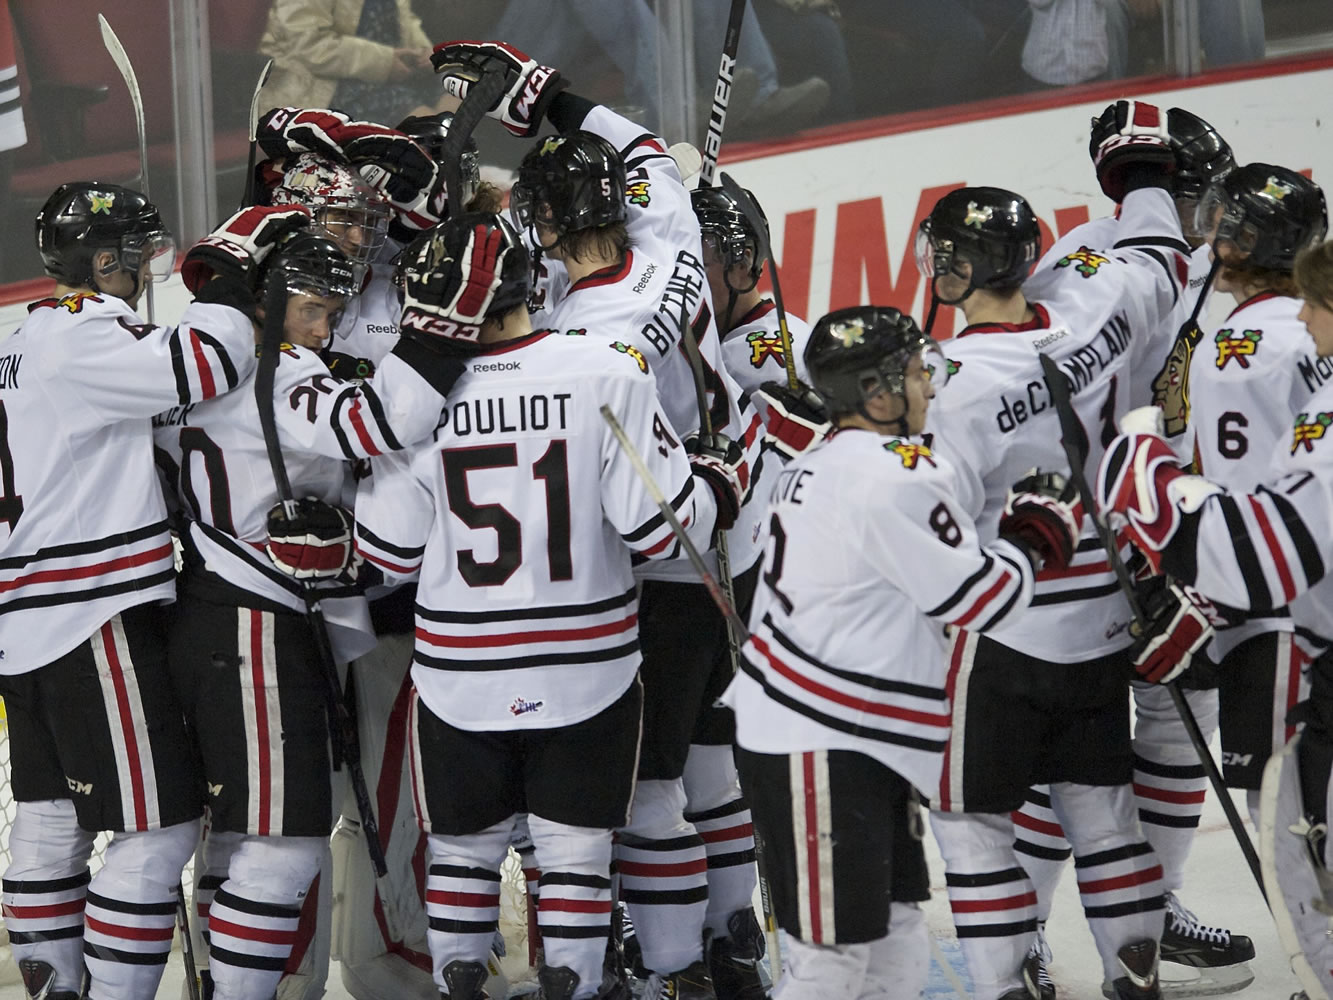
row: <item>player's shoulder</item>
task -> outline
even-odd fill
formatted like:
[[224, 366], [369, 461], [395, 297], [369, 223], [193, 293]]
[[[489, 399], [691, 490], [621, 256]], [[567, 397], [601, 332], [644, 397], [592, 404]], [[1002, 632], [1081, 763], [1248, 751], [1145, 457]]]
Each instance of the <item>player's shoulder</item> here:
[[1300, 466], [1316, 465], [1322, 467], [1333, 466], [1333, 381], [1328, 381], [1319, 387], [1293, 419], [1292, 433], [1289, 442], [1289, 454], [1293, 464]]
[[1299, 299], [1265, 292], [1239, 305], [1218, 328], [1204, 338], [1195, 353], [1203, 353], [1219, 373], [1242, 376], [1289, 363], [1293, 357], [1303, 357], [1312, 351], [1313, 343], [1304, 324], [1297, 318], [1302, 304]]
[[277, 358], [275, 381], [280, 384], [303, 381], [317, 375], [322, 375], [332, 377], [327, 364], [318, 352], [301, 346], [283, 342], [280, 346]]
[[[882, 506], [884, 496], [876, 491], [879, 486], [890, 486], [896, 490], [915, 490], [933, 491], [953, 478], [947, 463], [936, 452], [932, 442], [920, 437], [882, 434], [860, 429], [840, 429], [828, 441], [809, 453], [812, 467], [835, 467], [850, 471], [858, 485], [854, 491], [872, 507]], [[902, 493], [894, 492], [895, 504]]]
[[534, 331], [523, 350], [502, 350], [487, 352], [469, 361], [468, 368], [477, 373], [516, 373], [531, 377], [567, 377], [572, 374], [582, 379], [600, 377], [651, 380], [651, 370], [648, 357], [627, 337], [622, 336], [607, 323], [567, 331], [553, 330]]

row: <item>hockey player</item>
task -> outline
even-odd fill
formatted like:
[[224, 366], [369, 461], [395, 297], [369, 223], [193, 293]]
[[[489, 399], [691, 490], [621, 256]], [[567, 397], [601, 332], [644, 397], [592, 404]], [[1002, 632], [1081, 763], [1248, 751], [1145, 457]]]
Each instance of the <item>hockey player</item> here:
[[[724, 461], [706, 454], [689, 459], [657, 400], [647, 362], [603, 336], [565, 337], [532, 330], [527, 311], [529, 257], [515, 230], [497, 216], [478, 214], [449, 219], [411, 265], [408, 278], [445, 291], [435, 324], [477, 350], [429, 445], [378, 460], [357, 496], [357, 547], [392, 579], [419, 578], [410, 754], [419, 820], [429, 836], [431, 945], [436, 981], [449, 1000], [476, 1000], [486, 977], [484, 962], [499, 915], [499, 872], [517, 815], [526, 811], [541, 870], [539, 918], [547, 963], [539, 974], [546, 1000], [625, 996], [623, 984], [602, 979], [609, 921], [612, 829], [625, 825], [634, 780], [640, 712], [638, 604], [630, 554], [661, 559], [680, 548], [598, 413], [603, 403], [616, 413], [698, 545], [733, 520], [740, 506], [739, 453]], [[598, 748], [598, 767], [586, 767], [590, 746]]]
[[[703, 264], [699, 225], [665, 142], [611, 111], [565, 91], [560, 73], [499, 42], [438, 45], [432, 60], [448, 91], [460, 95], [489, 68], [504, 71], [509, 89], [488, 113], [518, 135], [531, 136], [548, 119], [560, 133], [539, 142], [523, 159], [510, 204], [533, 246], [551, 261], [535, 321], [567, 334], [604, 337], [652, 370], [671, 431], [691, 438], [702, 430], [698, 387], [708, 408], [711, 430], [737, 440], [746, 458], [741, 471], [748, 499], [761, 479], [762, 420], [724, 367]], [[647, 996], [710, 997], [714, 989], [704, 959], [703, 931], [710, 932], [719, 997], [729, 1000], [762, 992], [755, 965], [764, 945], [751, 906], [753, 832], [726, 742], [731, 740], [730, 725], [704, 735], [697, 731], [702, 709], [720, 692], [731, 672], [726, 624], [688, 564], [645, 566], [640, 621], [643, 636], [644, 734], [630, 825], [619, 832], [616, 848], [620, 885], [650, 977]], [[762, 514], [759, 503], [747, 502], [727, 538], [738, 603], [744, 605], [757, 580]], [[686, 324], [698, 344], [703, 385], [697, 387], [682, 337]]]
[[[1199, 335], [1181, 331], [1206, 288], [1212, 256], [1207, 242], [1194, 226], [1199, 202], [1209, 185], [1227, 176], [1236, 166], [1229, 146], [1210, 124], [1182, 108], [1170, 108], [1166, 115], [1166, 138], [1176, 163], [1166, 192], [1151, 190], [1136, 194], [1113, 215], [1094, 220], [1069, 230], [1040, 260], [1035, 272], [1077, 288], [1087, 281], [1080, 269], [1097, 256], [1139, 258], [1149, 265], [1172, 266], [1167, 257], [1183, 238], [1190, 252], [1188, 288], [1165, 319], [1159, 337], [1175, 345], [1152, 382], [1154, 400], [1167, 412], [1167, 424], [1180, 438], [1178, 454], [1188, 455], [1192, 444], [1186, 435], [1189, 363]], [[1167, 912], [1160, 948], [1162, 960], [1202, 969], [1188, 988], [1221, 992], [1241, 987], [1254, 977], [1245, 963], [1254, 956], [1250, 938], [1203, 924], [1177, 899], [1184, 879], [1184, 866], [1203, 807], [1207, 782], [1194, 747], [1166, 688], [1139, 680], [1131, 685], [1136, 715], [1134, 731], [1134, 788], [1140, 822], [1163, 867]], [[1049, 803], [1049, 789], [1038, 785], [1015, 817], [1018, 853], [1038, 895], [1038, 951], [1049, 960], [1043, 930], [1060, 875], [1071, 853]], [[1181, 677], [1186, 699], [1207, 742], [1218, 725], [1218, 698], [1215, 684], [1202, 668]], [[1116, 103], [1092, 120], [1090, 154], [1094, 161], [1107, 131], [1115, 126]], [[1151, 272], [1141, 279], [1151, 284]]]
[[[1333, 385], [1326, 380], [1295, 416], [1289, 445], [1276, 453], [1261, 485], [1246, 492], [1231, 492], [1180, 467], [1155, 412], [1130, 413], [1099, 464], [1096, 487], [1098, 504], [1155, 568], [1194, 585], [1218, 604], [1264, 614], [1287, 605], [1299, 637], [1321, 651], [1310, 666], [1311, 694], [1288, 719], [1305, 725], [1292, 742], [1269, 761], [1261, 794], [1261, 864], [1279, 932], [1297, 974], [1312, 997], [1333, 992], [1333, 947], [1328, 930], [1330, 856], [1326, 836], [1333, 755], [1333, 698], [1328, 650], [1333, 644], [1333, 596], [1327, 571], [1332, 559], [1333, 472], [1326, 429], [1333, 423]], [[1299, 315], [1312, 336], [1320, 363], [1333, 354], [1333, 246], [1326, 242], [1298, 256], [1293, 275], [1305, 301]]]
[[[209, 934], [209, 968], [217, 997], [271, 997], [288, 959], [305, 896], [325, 855], [333, 816], [324, 675], [305, 614], [301, 583], [284, 574], [320, 581], [322, 605], [338, 660], [351, 660], [374, 645], [365, 601], [340, 579], [351, 553], [351, 521], [337, 506], [350, 486], [348, 462], [390, 451], [429, 435], [461, 365], [426, 334], [402, 339], [383, 360], [373, 384], [333, 378], [319, 354], [358, 285], [352, 263], [333, 242], [304, 228], [285, 237], [263, 263], [260, 293], [279, 281], [288, 295], [274, 389], [274, 416], [289, 478], [300, 501], [298, 517], [289, 524], [279, 508], [254, 392], [244, 392], [213, 403], [174, 409], [158, 417], [156, 437], [189, 522], [183, 539], [186, 552], [182, 607], [171, 632], [171, 664], [209, 784], [210, 825], [200, 872], [200, 922]], [[215, 243], [192, 252], [181, 272], [189, 285], [232, 267], [232, 254]], [[246, 929], [259, 915], [268, 933], [257, 936]], [[286, 214], [305, 221], [306, 209], [292, 207]]]
[[[1022, 804], [1032, 779], [1054, 779], [1054, 807], [1074, 848], [1085, 910], [1110, 984], [1118, 997], [1157, 997], [1157, 940], [1162, 928], [1161, 869], [1138, 827], [1130, 783], [1132, 768], [1126, 700], [1128, 610], [1093, 532], [1088, 531], [1070, 568], [1048, 572], [1038, 581], [1038, 611], [986, 637], [960, 631], [953, 643], [954, 724], [945, 772], [931, 821], [944, 856], [956, 926], [980, 998], [1014, 1000], [1040, 996], [1038, 961], [1028, 957], [1036, 932], [1035, 895], [1014, 853], [1012, 811]], [[1060, 430], [1035, 357], [1040, 350], [1053, 356], [1066, 372], [1095, 457], [1106, 421], [1135, 398], [1134, 374], [1158, 363], [1165, 346], [1152, 338], [1180, 293], [1179, 270], [1085, 255], [1070, 260], [1089, 272], [1079, 285], [1024, 280], [1037, 257], [1040, 238], [1035, 216], [1023, 198], [998, 188], [964, 188], [943, 197], [921, 226], [916, 257], [938, 300], [961, 307], [970, 325], [948, 347], [955, 380], [931, 414], [930, 430], [958, 455], [963, 496], [986, 538], [1001, 513], [1006, 483], [1034, 464], [1049, 466], [1061, 461]], [[1170, 156], [1161, 137], [1143, 128], [1132, 112], [1122, 118], [1099, 159], [1099, 174], [1115, 173], [1136, 195], [1163, 184]], [[1153, 646], [1145, 637], [1131, 654], [1143, 670], [1154, 668]], [[1139, 270], [1154, 277], [1146, 289], [1133, 277]], [[1163, 605], [1164, 623], [1171, 623], [1177, 603]], [[1003, 710], [967, 711], [976, 704], [1003, 705]], [[1005, 768], [992, 767], [1002, 746]]]
[[[176, 328], [143, 323], [134, 309], [149, 282], [169, 277], [176, 252], [157, 209], [137, 192], [111, 184], [75, 181], [56, 188], [36, 217], [36, 243], [56, 293], [32, 305], [28, 318], [0, 349], [0, 443], [4, 483], [0, 641], [0, 692], [6, 707], [16, 812], [9, 838], [10, 864], [3, 876], [7, 933], [29, 997], [68, 1000], [82, 996], [85, 965], [93, 997], [130, 999], [154, 995], [168, 959], [183, 867], [195, 845], [203, 805], [178, 703], [169, 682], [163, 608], [175, 595], [172, 545], [152, 452], [152, 414], [168, 406], [190, 407], [235, 389], [254, 368], [252, 300], [244, 284], [224, 277], [202, 286]], [[104, 865], [90, 883], [88, 862], [97, 830], [113, 830]], [[244, 258], [274, 233], [261, 219], [235, 253]]]
[[[701, 228], [706, 268], [715, 316], [722, 335], [723, 362], [742, 390], [754, 395], [763, 412], [766, 428], [766, 441], [781, 458], [790, 458], [820, 440], [830, 427], [817, 397], [809, 392], [802, 353], [810, 328], [801, 318], [788, 314], [786, 318], [799, 386], [794, 394], [787, 388], [784, 353], [774, 301], [763, 296], [758, 287], [764, 265], [760, 236], [732, 197], [722, 188], [702, 188], [691, 191], [691, 202]], [[751, 197], [762, 218], [762, 207]]]
[[951, 465], [939, 451], [919, 443], [935, 381], [947, 378], [944, 359], [911, 319], [890, 307], [863, 306], [835, 311], [816, 323], [804, 353], [813, 384], [834, 416], [835, 431], [829, 440], [796, 459], [782, 471], [770, 511], [770, 548], [752, 614], [740, 672], [724, 697], [736, 712], [739, 766], [763, 841], [775, 910], [786, 937], [783, 974], [774, 994], [788, 1000], [920, 996], [929, 965], [925, 919], [918, 903], [929, 896], [918, 795], [937, 786], [950, 723], [945, 637], [951, 628], [993, 629], [1018, 617], [1032, 600], [1035, 574], [1043, 566], [1064, 567], [1072, 555], [1082, 519], [1082, 508], [1059, 475], [1028, 476], [1011, 489], [998, 536], [985, 545], [955, 493]]

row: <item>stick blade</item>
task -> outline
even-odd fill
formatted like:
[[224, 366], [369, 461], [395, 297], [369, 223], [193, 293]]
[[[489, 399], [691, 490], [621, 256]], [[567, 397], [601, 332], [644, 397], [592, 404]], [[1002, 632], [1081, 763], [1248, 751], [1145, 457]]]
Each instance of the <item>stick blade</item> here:
[[254, 143], [257, 139], [257, 133], [259, 113], [259, 104], [261, 92], [267, 82], [273, 66], [273, 60], [268, 58], [258, 77], [251, 99], [249, 118], [249, 142]]

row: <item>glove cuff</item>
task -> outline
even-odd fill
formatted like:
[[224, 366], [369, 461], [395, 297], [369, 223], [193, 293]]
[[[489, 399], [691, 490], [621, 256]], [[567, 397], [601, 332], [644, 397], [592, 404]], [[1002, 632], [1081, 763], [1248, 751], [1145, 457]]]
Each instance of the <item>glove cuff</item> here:
[[195, 294], [195, 302], [221, 305], [236, 309], [253, 321], [257, 319], [255, 294], [246, 280], [238, 276], [226, 274], [217, 274], [201, 286]]
[[466, 369], [461, 357], [452, 356], [411, 336], [401, 336], [391, 352], [406, 364], [442, 396], [446, 396]]
[[[579, 130], [587, 117], [597, 106], [595, 102], [558, 87], [557, 91], [551, 99], [546, 111], [546, 117], [559, 133], [566, 134]], [[561, 84], [567, 85], [562, 79]]]

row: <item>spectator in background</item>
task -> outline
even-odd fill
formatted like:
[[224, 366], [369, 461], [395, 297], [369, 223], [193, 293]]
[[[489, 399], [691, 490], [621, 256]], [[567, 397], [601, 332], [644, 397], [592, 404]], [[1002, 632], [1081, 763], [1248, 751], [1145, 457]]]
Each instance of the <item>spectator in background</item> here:
[[[13, 166], [14, 150], [26, 144], [27, 138], [20, 98], [17, 64], [13, 35], [13, 26], [9, 15], [8, 0], [0, 0], [0, 197], [8, 198]], [[0, 273], [4, 268], [4, 246], [0, 243]]]
[[1214, 67], [1263, 59], [1265, 55], [1265, 25], [1261, 0], [1213, 0], [1207, 5], [1206, 16], [1201, 12], [1200, 31], [1206, 67]]
[[1022, 54], [1022, 69], [1035, 81], [1050, 86], [1063, 86], [1097, 80], [1118, 78], [1126, 74], [1128, 58], [1129, 11], [1126, 0], [1028, 0], [1032, 13], [1032, 20]]
[[440, 99], [429, 61], [432, 46], [411, 8], [411, 0], [274, 0], [259, 50], [274, 59], [273, 72], [261, 95], [261, 109], [281, 106], [334, 107], [358, 119], [395, 123], [410, 114], [433, 114]]
[[828, 123], [848, 120], [856, 116], [855, 95], [845, 40], [842, 33], [840, 8], [835, 0], [757, 0], [755, 10], [776, 59], [780, 79], [799, 80], [810, 74], [827, 82], [829, 87], [828, 111], [821, 119]]

